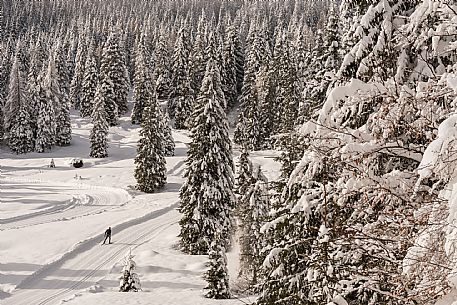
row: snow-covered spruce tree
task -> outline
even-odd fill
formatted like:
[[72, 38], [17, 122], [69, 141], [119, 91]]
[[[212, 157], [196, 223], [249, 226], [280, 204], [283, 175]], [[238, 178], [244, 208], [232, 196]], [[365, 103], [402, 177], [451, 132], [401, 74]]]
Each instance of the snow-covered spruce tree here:
[[[434, 1], [429, 3], [424, 1], [419, 4], [414, 12], [410, 17], [410, 23], [401, 28], [396, 34], [404, 39], [399, 39], [401, 52], [396, 61], [395, 81], [400, 84], [409, 83], [416, 83], [422, 81], [426, 82], [430, 79], [434, 79], [451, 70], [450, 68], [457, 60], [456, 51], [449, 47], [450, 40], [454, 39], [454, 25], [452, 19], [455, 15], [455, 6], [445, 2]], [[405, 39], [402, 37], [408, 37], [411, 39]], [[440, 52], [445, 49], [447, 52]]]
[[152, 80], [152, 76], [144, 53], [139, 49], [136, 56], [135, 61], [135, 68], [133, 84], [134, 90], [134, 100], [135, 102], [132, 113], [131, 118], [133, 124], [140, 124], [142, 121], [142, 115], [145, 107], [148, 101], [151, 97], [152, 92], [153, 88], [151, 88]]
[[175, 150], [175, 142], [172, 135], [172, 130], [170, 124], [170, 120], [167, 111], [161, 110], [163, 119], [162, 122], [162, 126], [164, 137], [163, 147], [164, 151], [164, 155], [165, 157], [169, 157], [174, 156]]
[[40, 101], [37, 123], [37, 127], [35, 149], [38, 152], [44, 152], [50, 149], [56, 143], [57, 127], [57, 116], [59, 115], [59, 111], [61, 100], [61, 93], [59, 85], [58, 73], [55, 64], [54, 54], [52, 52], [49, 57], [48, 64], [43, 71], [39, 78], [39, 84], [38, 93]]
[[69, 96], [71, 104], [73, 105], [75, 109], [80, 109], [82, 92], [83, 92], [82, 87], [83, 80], [85, 73], [84, 67], [85, 68], [87, 48], [84, 38], [80, 38], [77, 46], [77, 50], [75, 60], [75, 66], [72, 80], [71, 80]]
[[13, 123], [10, 129], [8, 139], [8, 145], [12, 151], [18, 154], [21, 154], [33, 151], [34, 147], [34, 139], [33, 130], [31, 126], [31, 120], [28, 107], [22, 104], [19, 111], [16, 115]]
[[65, 61], [63, 55], [63, 49], [60, 43], [58, 43], [53, 51], [50, 55], [48, 70], [46, 76], [43, 80], [43, 89], [45, 90], [46, 98], [53, 103], [55, 111], [55, 134], [54, 143], [60, 146], [69, 145], [71, 140], [70, 106], [68, 99], [68, 73]]
[[[415, 189], [415, 201], [422, 203], [415, 213], [415, 222], [420, 224], [413, 246], [409, 249], [403, 263], [404, 273], [409, 283], [411, 298], [422, 304], [434, 304], [436, 300], [456, 287], [455, 272], [457, 264], [456, 253], [453, 243], [455, 236], [455, 208], [454, 191], [447, 195], [455, 176], [455, 164], [453, 157], [456, 145], [454, 132], [456, 87], [454, 82], [457, 72], [457, 55], [452, 43], [455, 31], [455, 4], [423, 1], [410, 17], [410, 22], [401, 29], [401, 36], [406, 35], [400, 42], [402, 50], [397, 62], [396, 81], [403, 84], [417, 84], [415, 90], [415, 99], [422, 102], [414, 107], [421, 110], [415, 114], [421, 116], [423, 121], [417, 120], [412, 124], [407, 116], [400, 118], [402, 113], [398, 114], [390, 129], [396, 128], [409, 130], [413, 126], [415, 133], [416, 141], [421, 143], [420, 148], [429, 143], [424, 152], [417, 170], [419, 176]], [[405, 101], [396, 107], [411, 107], [412, 103]], [[395, 107], [389, 115], [394, 114]]]
[[100, 65], [100, 78], [102, 82], [108, 83], [112, 83], [112, 93], [109, 98], [105, 97], [105, 105], [108, 116], [108, 121], [111, 126], [117, 125], [117, 120], [119, 115], [125, 113], [127, 110], [127, 98], [129, 81], [128, 78], [128, 74], [125, 62], [125, 54], [120, 42], [121, 37], [116, 30], [110, 32], [107, 40], [104, 45], [101, 56]]
[[161, 113], [158, 103], [152, 88], [152, 83], [150, 81], [145, 81], [144, 96], [144, 107], [140, 135], [140, 139], [138, 143], [137, 154], [135, 161], [136, 166], [134, 175], [137, 182], [136, 188], [144, 192], [151, 193], [161, 189], [166, 183], [166, 162], [164, 156], [164, 138]]
[[281, 164], [281, 168], [280, 170], [281, 174], [278, 180], [274, 182], [275, 187], [278, 192], [282, 192], [288, 181], [290, 176], [295, 168], [298, 162], [303, 156], [307, 144], [307, 140], [301, 136], [300, 132], [290, 132], [288, 133], [280, 134], [274, 137], [275, 143], [275, 148], [281, 151], [280, 152], [279, 156], [275, 157], [275, 161]]
[[122, 274], [120, 278], [120, 284], [119, 291], [122, 292], [132, 292], [130, 291], [136, 292], [141, 290], [141, 285], [140, 280], [138, 275], [135, 271], [136, 267], [136, 263], [133, 259], [134, 256], [131, 253], [131, 251], [129, 251], [124, 258], [124, 266], [122, 270]]
[[6, 105], [18, 105], [19, 107], [18, 111], [12, 114], [12, 118], [9, 118], [8, 140], [8, 145], [12, 151], [18, 154], [26, 153], [32, 151], [34, 147], [34, 141], [33, 132], [31, 124], [29, 99], [28, 92], [26, 88], [23, 73], [20, 68], [20, 63], [17, 57], [15, 57], [11, 71], [8, 94], [6, 101]]
[[240, 98], [240, 112], [234, 136], [234, 140], [236, 144], [246, 143], [247, 147], [252, 150], [257, 150], [261, 148], [265, 139], [262, 138], [262, 132], [260, 124], [260, 116], [259, 93], [256, 84], [257, 76], [263, 65], [267, 64], [269, 59], [270, 54], [268, 45], [264, 36], [261, 32], [257, 25], [251, 25], [250, 33], [247, 41], [248, 49], [245, 61], [245, 71], [242, 91]]
[[238, 99], [239, 89], [238, 76], [243, 74], [243, 53], [237, 29], [234, 25], [229, 25], [226, 29], [223, 48], [222, 61], [222, 69], [221, 73], [224, 93], [227, 101], [227, 106], [230, 108], [234, 107]]
[[[74, 77], [76, 65], [76, 59], [77, 51], [79, 43], [82, 43], [82, 40], [85, 39], [85, 33], [81, 33], [81, 36], [77, 31], [77, 27], [74, 22], [71, 27], [72, 28], [67, 29], [67, 33], [65, 38], [66, 44], [66, 59], [68, 71], [68, 77], [70, 81], [70, 85]], [[68, 92], [70, 98], [70, 91], [69, 93]], [[69, 91], [71, 88], [69, 86]], [[78, 38], [81, 37], [81, 40]], [[83, 66], [84, 68], [84, 61]]]
[[7, 52], [5, 46], [0, 45], [0, 57], [1, 55], [0, 62], [0, 144], [3, 139], [5, 131], [4, 128], [4, 108], [6, 101], [7, 91], [7, 87], [9, 75], [7, 75], [8, 71], [9, 62], [9, 58], [7, 58]]
[[[265, 126], [272, 125], [277, 127], [273, 129], [273, 133], [282, 133], [291, 132], [297, 124], [297, 119], [300, 98], [297, 74], [293, 60], [292, 49], [291, 45], [289, 44], [290, 38], [286, 37], [285, 33], [280, 33], [275, 48], [274, 61], [275, 69], [274, 73], [275, 83], [275, 100], [272, 107], [270, 107], [270, 112], [274, 112], [268, 116], [272, 119], [263, 123], [264, 128]], [[266, 133], [264, 137], [269, 136]]]
[[42, 71], [46, 56], [43, 45], [42, 38], [43, 37], [39, 36], [36, 41], [31, 54], [30, 64], [30, 68], [28, 72], [27, 78], [27, 82], [26, 86], [29, 93], [30, 99], [30, 111], [31, 125], [35, 136], [36, 135], [37, 123], [38, 114], [40, 106], [40, 98], [38, 80], [39, 82], [40, 72]]
[[196, 107], [192, 115], [191, 141], [186, 162], [185, 182], [180, 191], [180, 210], [182, 217], [180, 221], [181, 231], [179, 236], [181, 246], [184, 252], [191, 254], [208, 254], [209, 247], [214, 238], [217, 231], [221, 232], [222, 243], [224, 247], [230, 244], [230, 237], [232, 229], [231, 212], [234, 206], [233, 183], [233, 162], [231, 152], [231, 145], [228, 133], [228, 123], [223, 107], [225, 102], [221, 86], [219, 71], [212, 58], [208, 63], [199, 97], [198, 96]]
[[209, 256], [208, 271], [204, 274], [204, 278], [208, 284], [205, 288], [206, 292], [204, 296], [208, 298], [219, 299], [228, 299], [231, 297], [229, 285], [229, 278], [227, 266], [226, 250], [223, 246], [224, 242], [220, 235], [221, 234], [216, 233], [216, 237], [214, 239], [211, 243], [209, 252]]
[[318, 31], [316, 39], [316, 44], [306, 57], [306, 73], [304, 74], [303, 95], [304, 97], [299, 106], [299, 122], [302, 123], [311, 118], [315, 118], [317, 114], [324, 102], [328, 91], [332, 84], [335, 80], [335, 76], [341, 63], [341, 59], [338, 52], [338, 48], [340, 41], [338, 30], [339, 23], [335, 16], [335, 13], [332, 9], [329, 14], [326, 26], [324, 32]]
[[5, 20], [4, 11], [3, 2], [1, 6], [0, 4], [0, 42], [4, 40], [6, 36], [5, 24]]
[[55, 133], [56, 129], [55, 114], [55, 109], [53, 103], [47, 99], [46, 93], [44, 88], [39, 85], [40, 87], [38, 91], [40, 96], [37, 123], [36, 137], [35, 144], [35, 152], [44, 152], [51, 149], [55, 142]]
[[[395, 24], [402, 24], [407, 16], [412, 12], [418, 1], [395, 1], [391, 0], [387, 1], [381, 1], [377, 0], [372, 2], [364, 12], [357, 22], [353, 22], [349, 37], [354, 41], [349, 44], [353, 45], [349, 52], [345, 55], [338, 73], [338, 77], [348, 80], [353, 77], [366, 81], [373, 79], [386, 81], [390, 75], [394, 75], [396, 68], [396, 60], [400, 53], [399, 49], [394, 47], [394, 37], [398, 28]], [[366, 4], [361, 6], [366, 8]], [[404, 48], [403, 52], [407, 52]]]
[[71, 137], [72, 131], [71, 125], [70, 110], [70, 104], [68, 100], [62, 100], [57, 118], [56, 125], [56, 145], [61, 146], [65, 146], [70, 145], [71, 140], [72, 136]]
[[176, 129], [187, 129], [189, 126], [187, 121], [191, 114], [192, 113], [194, 100], [188, 64], [189, 52], [189, 40], [187, 30], [180, 28], [175, 46], [173, 57], [172, 77], [169, 104], [168, 108], [171, 117], [174, 118], [174, 125]]
[[207, 28], [208, 25], [204, 15], [202, 15], [198, 23], [194, 41], [189, 56], [189, 76], [191, 81], [191, 85], [192, 91], [195, 97], [197, 96], [201, 87], [203, 77], [204, 77], [207, 60], [206, 48], [208, 43], [207, 41], [208, 37]]
[[[321, 304], [344, 299], [350, 304], [413, 304], [431, 300], [447, 289], [437, 272], [424, 272], [426, 263], [421, 262], [418, 269], [412, 268], [411, 263], [415, 258], [404, 260], [417, 232], [425, 232], [419, 228], [438, 218], [419, 217], [415, 210], [419, 207], [430, 206], [430, 197], [421, 195], [413, 198], [414, 183], [417, 177], [415, 171], [422, 157], [421, 152], [430, 140], [436, 122], [430, 117], [444, 117], [448, 111], [449, 103], [454, 98], [446, 96], [451, 93], [442, 89], [435, 91], [443, 93], [441, 103], [437, 102], [438, 95], [424, 95], [421, 83], [417, 88], [417, 94], [411, 89], [403, 88], [397, 96], [397, 87], [378, 84], [367, 84], [354, 80], [348, 86], [334, 88], [321, 111], [316, 124], [310, 120], [302, 129], [303, 136], [309, 143], [302, 159], [290, 176], [282, 197], [282, 204], [272, 212], [273, 220], [264, 227], [267, 236], [272, 237], [272, 241], [266, 249], [268, 254], [264, 264], [266, 278], [259, 304]], [[443, 261], [439, 254], [434, 254], [430, 266]], [[413, 276], [406, 270], [421, 270], [421, 275]], [[371, 112], [367, 112], [362, 105], [370, 105]], [[435, 234], [434, 244], [441, 239]]]
[[67, 61], [66, 43], [59, 40], [54, 47], [54, 57], [55, 65], [57, 73], [58, 82], [61, 94], [61, 101], [69, 102], [70, 82], [71, 82], [69, 69]]
[[105, 86], [110, 86], [110, 84], [100, 83], [97, 88], [97, 90], [94, 99], [94, 103], [93, 110], [91, 118], [92, 118], [93, 127], [90, 134], [90, 157], [99, 158], [104, 158], [108, 156], [108, 146], [107, 139], [109, 128], [105, 106], [106, 94], [107, 90], [111, 90], [111, 88], [106, 89]]
[[239, 173], [237, 177], [237, 203], [236, 214], [239, 221], [240, 267], [239, 278], [251, 288], [255, 288], [256, 285], [260, 283], [261, 272], [260, 271], [264, 257], [262, 251], [265, 246], [264, 239], [261, 233], [261, 228], [265, 222], [268, 212], [269, 206], [268, 189], [267, 185], [268, 181], [261, 171], [261, 167], [257, 165], [253, 166], [251, 162], [248, 158], [248, 154], [245, 149], [240, 158], [239, 169]]
[[170, 64], [170, 57], [168, 47], [166, 43], [164, 34], [160, 34], [155, 47], [153, 56], [155, 65], [154, 72], [156, 80], [155, 86], [155, 90], [157, 94], [158, 99], [163, 100], [168, 99], [170, 92], [171, 79]]
[[[106, 115], [106, 119], [109, 125], [110, 126], [114, 126], [118, 124], [119, 113], [118, 110], [118, 106], [116, 102], [116, 98], [114, 90], [114, 85], [109, 75], [101, 67], [100, 70], [98, 86], [101, 86], [102, 93], [103, 99], [103, 104], [105, 109]], [[95, 102], [93, 102], [93, 113], [95, 110]]]
[[[3, 126], [5, 134], [7, 139], [7, 134], [10, 128], [15, 115], [19, 110], [20, 104], [18, 99], [8, 99], [2, 100], [3, 112], [3, 120], [4, 126]], [[24, 67], [20, 68], [22, 63], [19, 57], [19, 52], [23, 45], [22, 41], [18, 41], [16, 45], [16, 53], [13, 54], [13, 64], [15, 60], [17, 65], [20, 70], [19, 78], [23, 75]], [[10, 73], [8, 76], [11, 80], [12, 74], [11, 75], [12, 68], [11, 66]], [[9, 85], [5, 78], [4, 86]], [[8, 87], [8, 91], [4, 90], [8, 95], [10, 90]], [[20, 82], [24, 82], [23, 78]], [[25, 88], [21, 89], [25, 91]], [[5, 98], [6, 96], [2, 97]], [[5, 62], [6, 65], [6, 59]]]
[[93, 43], [91, 43], [88, 50], [85, 62], [84, 71], [84, 75], [81, 84], [80, 109], [80, 115], [83, 117], [87, 117], [91, 115], [93, 111], [93, 102], [95, 95], [97, 87], [98, 81], [98, 76], [97, 63], [94, 57], [94, 47]]
[[237, 173], [235, 181], [234, 193], [238, 196], [237, 200], [244, 195], [252, 182], [253, 165], [249, 158], [249, 150], [243, 147], [238, 161], [237, 168]]

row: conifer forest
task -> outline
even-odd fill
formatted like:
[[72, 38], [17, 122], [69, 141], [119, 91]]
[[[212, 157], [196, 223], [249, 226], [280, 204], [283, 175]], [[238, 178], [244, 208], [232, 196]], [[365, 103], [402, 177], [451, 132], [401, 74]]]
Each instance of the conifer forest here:
[[[114, 145], [110, 130], [120, 127], [125, 118], [139, 129], [131, 171], [135, 181], [131, 193], [161, 194], [169, 191], [167, 160], [177, 152], [175, 135], [178, 131], [189, 137], [181, 183], [178, 191], [179, 230], [175, 247], [187, 257], [202, 255], [207, 259], [204, 296], [210, 299], [230, 299], [252, 295], [251, 305], [452, 305], [443, 301], [457, 291], [457, 0], [206, 0], [2, 0], [0, 8], [0, 151], [11, 158], [44, 157], [74, 144], [75, 117], [90, 121], [89, 148], [83, 156], [101, 162], [111, 156]], [[124, 268], [123, 291], [139, 291], [141, 268], [137, 269], [130, 252]], [[261, 163], [253, 161], [252, 154], [272, 153], [281, 170], [272, 180]], [[228, 252], [238, 248], [239, 273], [229, 281]]]

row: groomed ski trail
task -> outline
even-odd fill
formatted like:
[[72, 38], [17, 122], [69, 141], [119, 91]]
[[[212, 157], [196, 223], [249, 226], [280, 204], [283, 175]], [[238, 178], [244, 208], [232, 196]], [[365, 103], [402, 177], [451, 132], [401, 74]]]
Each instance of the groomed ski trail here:
[[28, 179], [0, 179], [0, 184], [3, 182], [23, 182], [32, 183], [37, 187], [48, 188], [50, 184], [55, 188], [60, 187], [63, 189], [70, 190], [73, 194], [71, 199], [55, 205], [51, 208], [40, 210], [36, 212], [26, 214], [8, 218], [0, 219], [0, 231], [20, 228], [63, 220], [70, 220], [75, 218], [104, 212], [121, 206], [132, 199], [128, 192], [122, 189], [88, 185], [80, 183], [59, 183]]
[[115, 264], [121, 260], [129, 249], [134, 248], [157, 237], [160, 233], [178, 222], [179, 214], [176, 210], [178, 202], [171, 206], [152, 212], [140, 218], [129, 221], [112, 228], [113, 234], [112, 238], [113, 244], [109, 245], [101, 245], [103, 238], [102, 234], [80, 243], [76, 248], [62, 256], [59, 260], [43, 267], [22, 281], [11, 296], [1, 301], [1, 305], [45, 305], [60, 304], [62, 300], [72, 296], [79, 291], [92, 286], [105, 276]]

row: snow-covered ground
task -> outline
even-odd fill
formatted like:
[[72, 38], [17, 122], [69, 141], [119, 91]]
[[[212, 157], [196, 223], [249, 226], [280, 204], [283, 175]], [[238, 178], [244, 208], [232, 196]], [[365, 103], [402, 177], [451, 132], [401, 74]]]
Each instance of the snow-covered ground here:
[[[203, 297], [205, 283], [202, 278], [205, 268], [206, 256], [186, 256], [175, 249], [179, 230], [178, 193], [183, 181], [184, 162], [189, 139], [185, 131], [174, 132], [176, 147], [175, 156], [167, 158], [168, 184], [162, 192], [154, 194], [144, 194], [134, 190], [135, 181], [133, 176], [134, 160], [139, 127], [130, 125], [127, 118], [123, 118], [120, 125], [110, 129], [110, 156], [105, 159], [92, 159], [88, 157], [90, 124], [88, 120], [73, 116], [73, 141], [70, 147], [55, 148], [49, 153], [40, 154], [14, 155], [4, 149], [0, 151], [0, 304], [7, 305], [67, 304], [71, 305], [104, 304], [242, 304], [254, 299], [209, 300]], [[118, 289], [123, 257], [131, 250], [137, 264], [143, 291], [136, 293], [119, 293]], [[253, 161], [263, 165], [266, 174], [270, 179], [277, 176], [279, 166], [273, 161], [271, 153], [263, 152], [253, 156]], [[236, 280], [237, 257], [235, 250], [228, 255], [232, 282]], [[101, 245], [103, 232], [109, 225], [113, 229], [113, 245]], [[71, 167], [69, 163], [73, 157], [81, 157], [84, 161], [84, 167], [77, 169]], [[48, 168], [51, 158], [55, 160], [56, 168]]]

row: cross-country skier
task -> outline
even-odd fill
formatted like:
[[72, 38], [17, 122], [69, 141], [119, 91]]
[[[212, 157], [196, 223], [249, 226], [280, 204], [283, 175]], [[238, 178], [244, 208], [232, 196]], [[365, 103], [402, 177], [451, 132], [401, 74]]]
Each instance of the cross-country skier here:
[[105, 238], [103, 242], [104, 245], [107, 239], [108, 239], [110, 245], [111, 243], [111, 227], [109, 227], [105, 232], [104, 234]]

